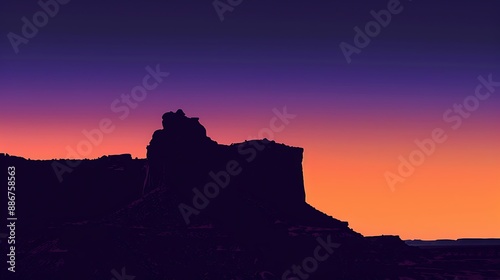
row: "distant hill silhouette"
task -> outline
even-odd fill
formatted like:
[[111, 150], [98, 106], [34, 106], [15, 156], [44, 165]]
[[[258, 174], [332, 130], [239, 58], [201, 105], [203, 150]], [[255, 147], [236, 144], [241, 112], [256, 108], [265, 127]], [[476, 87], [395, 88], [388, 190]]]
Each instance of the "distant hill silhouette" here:
[[462, 246], [500, 246], [500, 238], [485, 238], [481, 239], [471, 238], [461, 238], [463, 239], [451, 240], [447, 239], [431, 240], [408, 240], [404, 242], [407, 244], [413, 246], [421, 247], [434, 246], [439, 247]]
[[[17, 272], [6, 279], [129, 279], [122, 274], [134, 276], [136, 280], [179, 279], [451, 279], [455, 277], [484, 277], [476, 279], [499, 279], [500, 274], [494, 265], [499, 262], [499, 246], [453, 251], [464, 256], [449, 257], [447, 249], [429, 250], [408, 246], [397, 236], [365, 237], [349, 228], [347, 222], [338, 220], [323, 213], [306, 203], [302, 167], [303, 149], [284, 145], [266, 139], [246, 141], [230, 145], [222, 145], [210, 139], [197, 118], [187, 117], [182, 110], [163, 114], [162, 129], [155, 131], [147, 148], [147, 159], [132, 159], [130, 155], [105, 156], [95, 160], [83, 160], [60, 184], [54, 173], [51, 161], [36, 161], [0, 154], [0, 168], [4, 170], [13, 164], [17, 171], [17, 199], [19, 215]], [[73, 163], [66, 160], [56, 160], [61, 164]], [[469, 259], [472, 253], [476, 259], [473, 263]], [[7, 203], [2, 195], [2, 206]]]

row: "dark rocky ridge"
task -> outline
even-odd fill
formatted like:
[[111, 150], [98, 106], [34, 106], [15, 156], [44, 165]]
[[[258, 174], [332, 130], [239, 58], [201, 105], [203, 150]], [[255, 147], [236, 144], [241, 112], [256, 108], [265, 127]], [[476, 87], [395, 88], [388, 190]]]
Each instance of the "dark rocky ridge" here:
[[[305, 206], [305, 194], [303, 181], [302, 168], [303, 149], [288, 146], [266, 140], [254, 140], [228, 146], [219, 144], [207, 137], [205, 128], [198, 122], [198, 118], [187, 118], [181, 110], [175, 113], [170, 112], [163, 115], [163, 129], [155, 132], [148, 148], [147, 154], [150, 168], [146, 189], [157, 187], [166, 188], [167, 192], [178, 195], [179, 200], [187, 204], [191, 204], [195, 194], [191, 189], [196, 188], [201, 192], [214, 191], [218, 193], [214, 208], [220, 210], [220, 216], [234, 215], [233, 220], [245, 214], [248, 208], [243, 207], [241, 197], [254, 201], [266, 209], [280, 212], [284, 214], [291, 213], [295, 214], [297, 209]], [[235, 170], [233, 175], [228, 172], [228, 164]], [[236, 213], [238, 209], [242, 209], [242, 213]]]
[[[282, 275], [294, 265], [303, 265], [304, 260], [312, 256], [320, 238], [340, 245], [308, 275], [307, 279], [448, 279], [474, 275], [483, 279], [496, 279], [497, 274], [491, 268], [491, 259], [498, 255], [498, 248], [490, 248], [480, 264], [461, 258], [458, 267], [455, 259], [445, 259], [446, 252], [428, 253], [408, 246], [396, 236], [364, 237], [349, 228], [348, 224], [321, 213], [305, 202], [301, 163], [303, 150], [266, 140], [254, 140], [227, 146], [218, 144], [209, 138], [197, 118], [189, 118], [180, 111], [166, 113], [163, 118], [163, 129], [155, 132], [148, 148], [147, 169], [145, 160], [133, 160], [126, 155], [101, 158], [97, 160], [85, 161], [68, 176], [62, 184], [57, 183], [50, 167], [51, 161], [29, 161], [19, 158], [0, 155], [0, 168], [15, 164], [19, 171], [19, 210], [25, 218], [19, 229], [18, 272], [11, 279], [113, 279], [112, 270], [120, 272], [122, 267], [137, 279], [283, 279]], [[241, 172], [230, 177], [230, 182], [197, 214], [191, 215], [189, 226], [178, 209], [181, 203], [193, 206], [194, 188], [201, 190], [210, 182], [216, 182], [210, 174], [228, 170], [227, 163], [236, 161]]]

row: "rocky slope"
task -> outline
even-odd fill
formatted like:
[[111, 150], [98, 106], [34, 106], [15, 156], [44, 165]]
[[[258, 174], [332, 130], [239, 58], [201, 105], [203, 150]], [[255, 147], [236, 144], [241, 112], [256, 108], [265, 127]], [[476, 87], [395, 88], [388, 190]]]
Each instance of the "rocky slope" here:
[[[188, 118], [181, 110], [163, 115], [163, 128], [155, 132], [147, 149], [147, 160], [134, 160], [125, 155], [83, 161], [59, 184], [51, 169], [55, 161], [32, 161], [0, 154], [0, 169], [14, 164], [19, 172], [19, 211], [24, 220], [19, 227], [17, 262], [18, 273], [7, 275], [12, 279], [149, 279], [404, 279], [446, 279], [450, 275], [460, 275], [455, 268], [433, 266], [434, 255], [425, 254], [419, 249], [408, 246], [396, 236], [365, 237], [349, 228], [347, 222], [341, 221], [322, 213], [306, 203], [301, 164], [303, 149], [273, 142], [265, 139], [248, 141], [227, 146], [218, 144], [207, 136], [206, 131], [197, 118]], [[446, 278], [440, 278], [439, 272], [446, 271]], [[63, 160], [57, 160], [62, 164], [68, 164]]]

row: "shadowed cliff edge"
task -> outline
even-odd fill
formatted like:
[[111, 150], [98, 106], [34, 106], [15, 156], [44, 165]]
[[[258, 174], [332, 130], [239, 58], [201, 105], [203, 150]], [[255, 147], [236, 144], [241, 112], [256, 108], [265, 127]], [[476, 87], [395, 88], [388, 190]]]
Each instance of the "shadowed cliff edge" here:
[[[349, 228], [347, 222], [340, 221], [323, 213], [306, 203], [302, 167], [303, 149], [284, 145], [266, 139], [245, 141], [237, 144], [222, 145], [210, 139], [197, 118], [187, 117], [182, 110], [164, 113], [162, 120], [163, 129], [155, 131], [147, 148], [147, 160], [133, 160], [130, 155], [108, 156], [95, 160], [86, 160], [60, 184], [54, 176], [49, 161], [29, 161], [21, 158], [0, 154], [0, 169], [14, 164], [19, 172], [19, 211], [24, 218], [19, 227], [18, 271], [12, 279], [112, 279], [121, 273], [124, 279], [242, 279], [452, 279], [435, 276], [461, 277], [472, 271], [483, 277], [497, 277], [485, 266], [463, 262], [460, 267], [448, 262], [437, 265], [431, 260], [436, 256], [417, 248], [408, 246], [396, 236], [365, 237]], [[486, 258], [498, 258], [498, 246]], [[68, 160], [56, 160], [62, 164]]]

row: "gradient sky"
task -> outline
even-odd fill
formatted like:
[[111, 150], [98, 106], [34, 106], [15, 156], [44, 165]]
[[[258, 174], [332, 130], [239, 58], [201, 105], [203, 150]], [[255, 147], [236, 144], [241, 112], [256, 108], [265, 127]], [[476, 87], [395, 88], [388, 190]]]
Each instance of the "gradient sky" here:
[[[102, 118], [110, 118], [116, 128], [85, 157], [95, 158], [105, 154], [129, 153], [140, 158], [145, 157], [146, 147], [155, 129], [161, 128], [161, 114], [181, 107], [188, 116], [198, 116], [213, 140], [226, 144], [257, 137], [260, 130], [269, 126], [275, 108], [287, 107], [288, 112], [297, 115], [283, 131], [273, 135], [276, 141], [304, 148], [304, 171], [307, 201], [317, 208], [339, 219], [348, 221], [353, 229], [365, 235], [397, 234], [406, 239], [427, 239], [473, 237], [500, 237], [500, 87], [454, 131], [442, 114], [474, 93], [480, 75], [500, 82], [500, 4], [494, 0], [468, 2], [401, 1], [403, 12], [393, 16], [391, 21], [348, 65], [339, 47], [340, 42], [353, 43], [355, 25], [363, 28], [372, 18], [369, 11], [385, 9], [389, 1], [244, 1], [220, 21], [211, 1], [72, 1], [60, 7], [59, 12], [15, 53], [6, 34], [12, 32], [21, 35], [22, 17], [30, 19], [41, 9], [36, 1], [5, 0], [0, 5], [0, 98], [0, 151], [33, 159], [66, 158], [68, 146], [74, 148], [85, 138], [81, 131], [96, 129]], [[434, 128], [442, 128], [448, 137], [405, 182], [398, 184], [392, 192], [383, 175], [387, 172], [397, 172], [400, 154], [406, 158], [416, 149], [415, 140], [429, 138]], [[141, 83], [148, 65], [154, 68], [158, 64], [169, 76], [122, 120], [110, 108], [113, 101]]]

